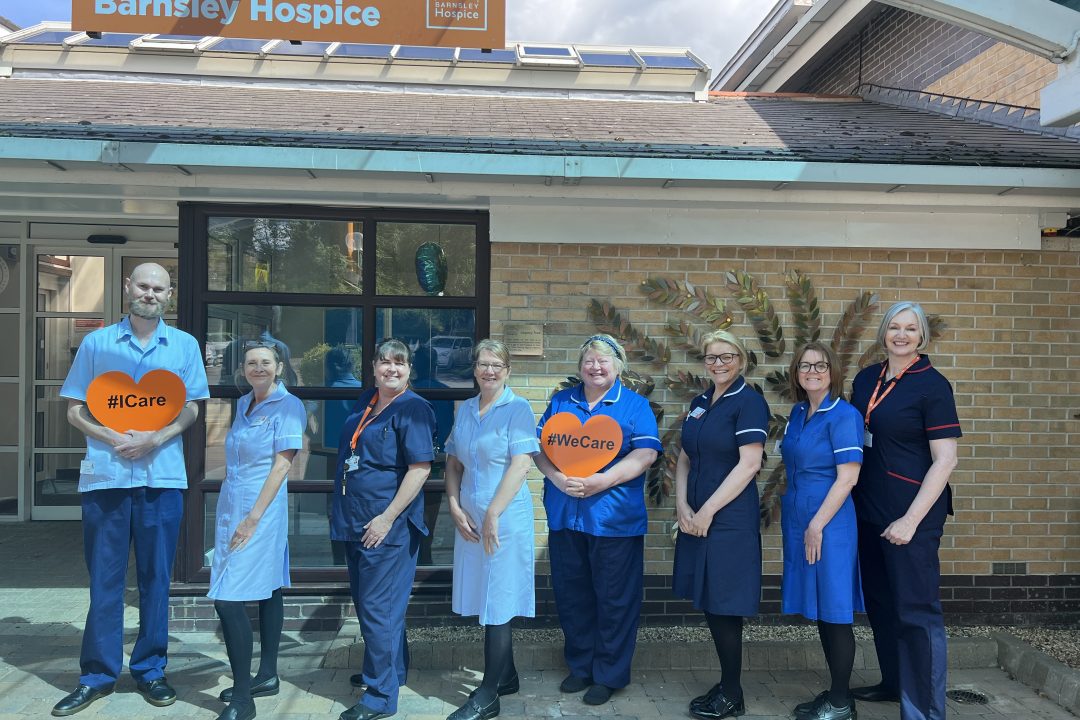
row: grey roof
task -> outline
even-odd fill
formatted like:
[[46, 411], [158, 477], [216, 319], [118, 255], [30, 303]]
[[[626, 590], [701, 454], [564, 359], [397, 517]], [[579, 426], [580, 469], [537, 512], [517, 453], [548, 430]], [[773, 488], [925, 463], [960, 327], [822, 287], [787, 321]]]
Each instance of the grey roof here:
[[617, 100], [554, 99], [504, 95], [468, 95], [448, 93], [368, 92], [234, 84], [29, 78], [0, 79], [0, 136], [137, 140], [153, 142], [497, 153], [556, 154], [825, 162], [1069, 168], [1080, 168], [1080, 141], [1029, 131], [991, 126], [968, 119], [883, 105], [855, 98], [720, 95], [705, 103]]

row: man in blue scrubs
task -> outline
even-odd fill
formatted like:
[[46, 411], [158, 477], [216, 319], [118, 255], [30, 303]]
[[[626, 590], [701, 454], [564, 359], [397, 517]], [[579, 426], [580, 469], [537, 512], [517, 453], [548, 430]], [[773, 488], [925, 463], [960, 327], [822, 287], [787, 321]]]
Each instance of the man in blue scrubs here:
[[[90, 601], [80, 657], [81, 673], [78, 687], [53, 708], [53, 716], [73, 715], [113, 691], [123, 664], [123, 624], [125, 580], [130, 549], [134, 545], [138, 581], [140, 628], [128, 666], [139, 691], [150, 704], [161, 707], [175, 703], [176, 694], [165, 679], [168, 636], [168, 594], [183, 508], [183, 490], [187, 487], [181, 433], [198, 418], [198, 401], [209, 397], [202, 353], [194, 337], [167, 325], [162, 318], [173, 291], [168, 272], [158, 264], [148, 263], [137, 266], [124, 284], [130, 314], [120, 322], [89, 334], [83, 341], [59, 395], [69, 400], [68, 421], [87, 437], [87, 453], [80, 467], [79, 491], [81, 495], [85, 556], [90, 578]], [[160, 369], [171, 371], [184, 380], [187, 402], [177, 417], [162, 430], [119, 433], [103, 426], [90, 413], [86, 404], [88, 385], [103, 373], [120, 370], [139, 382], [147, 372]]]

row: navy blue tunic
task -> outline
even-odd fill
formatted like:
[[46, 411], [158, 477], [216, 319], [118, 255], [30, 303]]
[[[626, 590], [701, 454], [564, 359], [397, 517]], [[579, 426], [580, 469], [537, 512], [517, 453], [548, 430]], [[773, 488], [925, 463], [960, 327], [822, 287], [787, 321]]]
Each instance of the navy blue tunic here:
[[[673, 571], [673, 591], [676, 596], [691, 600], [696, 608], [714, 614], [752, 617], [758, 613], [761, 578], [761, 547], [757, 482], [751, 481], [741, 493], [715, 515], [705, 538], [678, 533]], [[769, 408], [764, 398], [739, 377], [728, 391], [710, 406], [712, 390], [693, 399], [682, 432], [682, 447], [691, 462], [687, 483], [687, 502], [695, 512], [708, 500], [740, 460], [739, 448], [743, 445], [766, 442]]]

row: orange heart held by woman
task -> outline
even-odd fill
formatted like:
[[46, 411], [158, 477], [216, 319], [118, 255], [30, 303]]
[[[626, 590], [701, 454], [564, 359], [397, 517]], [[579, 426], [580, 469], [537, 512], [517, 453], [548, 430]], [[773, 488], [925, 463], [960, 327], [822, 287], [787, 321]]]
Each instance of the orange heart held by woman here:
[[616, 457], [622, 444], [622, 431], [617, 421], [609, 416], [597, 415], [590, 418], [583, 424], [577, 416], [568, 412], [560, 412], [550, 417], [543, 426], [541, 434], [541, 443], [546, 456], [568, 477], [587, 477], [601, 470]]
[[116, 371], [103, 373], [92, 381], [87, 392], [87, 407], [94, 418], [103, 425], [119, 433], [130, 431], [154, 431], [162, 429], [178, 416], [186, 401], [186, 388], [180, 377], [170, 371], [158, 369], [147, 372], [137, 384], [127, 373]]

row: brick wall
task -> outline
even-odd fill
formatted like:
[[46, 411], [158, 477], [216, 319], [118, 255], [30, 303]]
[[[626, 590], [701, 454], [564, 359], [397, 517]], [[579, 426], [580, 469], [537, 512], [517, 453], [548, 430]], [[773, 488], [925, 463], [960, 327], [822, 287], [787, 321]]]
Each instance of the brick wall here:
[[1039, 107], [1039, 91], [1056, 77], [1056, 67], [1049, 61], [974, 32], [920, 15], [889, 7], [874, 18], [860, 36], [852, 39], [815, 70], [801, 90], [808, 92], [842, 94], [854, 93], [860, 83], [860, 51], [862, 56], [861, 82], [1032, 107]]

